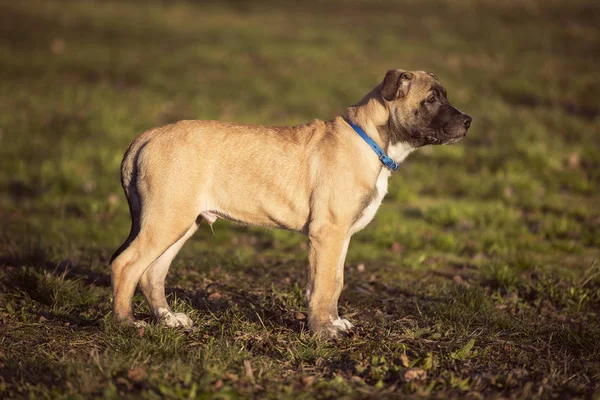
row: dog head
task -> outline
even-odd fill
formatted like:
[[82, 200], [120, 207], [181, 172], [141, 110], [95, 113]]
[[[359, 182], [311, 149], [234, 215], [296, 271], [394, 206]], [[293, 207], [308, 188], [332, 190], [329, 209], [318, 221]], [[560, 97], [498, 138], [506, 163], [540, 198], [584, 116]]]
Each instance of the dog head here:
[[451, 144], [456, 142], [466, 135], [471, 123], [472, 118], [458, 110], [449, 103], [445, 90], [433, 73], [419, 71], [409, 72], [397, 69], [388, 71], [383, 81], [378, 87], [378, 91], [389, 114], [387, 124], [384, 128], [392, 144], [400, 142], [410, 143], [414, 147], [419, 147], [430, 144]]

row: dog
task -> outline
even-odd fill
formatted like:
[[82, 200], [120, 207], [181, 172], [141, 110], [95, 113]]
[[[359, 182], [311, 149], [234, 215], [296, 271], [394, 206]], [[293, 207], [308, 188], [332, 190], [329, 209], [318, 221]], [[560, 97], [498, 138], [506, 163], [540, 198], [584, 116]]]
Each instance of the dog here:
[[309, 240], [309, 266], [306, 294], [308, 302], [308, 326], [316, 335], [335, 337], [354, 327], [338, 314], [338, 300], [344, 284], [344, 263], [351, 236], [366, 226], [374, 217], [386, 193], [389, 176], [411, 152], [425, 145], [455, 143], [467, 134], [472, 118], [450, 105], [445, 90], [433, 73], [394, 69], [388, 71], [383, 80], [357, 104], [348, 108], [343, 115], [328, 121], [314, 120], [310, 123], [289, 127], [251, 125], [214, 121], [186, 120], [146, 131], [135, 138], [124, 155], [121, 167], [121, 181], [128, 201], [132, 222], [129, 237], [111, 258], [114, 315], [117, 321], [133, 324], [132, 301], [136, 285], [140, 287], [156, 318], [167, 326], [189, 327], [193, 323], [185, 314], [172, 312], [165, 297], [165, 279], [172, 260], [204, 219], [212, 226], [216, 219], [221, 218], [249, 225], [291, 230], [306, 234]]

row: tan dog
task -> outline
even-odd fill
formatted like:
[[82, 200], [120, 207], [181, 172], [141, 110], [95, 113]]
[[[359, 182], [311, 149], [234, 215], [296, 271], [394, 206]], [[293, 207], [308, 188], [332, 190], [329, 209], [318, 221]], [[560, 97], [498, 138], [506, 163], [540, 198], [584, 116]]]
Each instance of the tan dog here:
[[372, 220], [387, 190], [387, 183], [391, 171], [383, 165], [377, 154], [347, 121], [357, 125], [398, 163], [416, 148], [429, 144], [454, 143], [466, 134], [472, 119], [449, 105], [445, 91], [432, 73], [389, 70], [382, 82], [356, 105], [347, 109], [344, 116], [326, 122], [318, 120], [292, 127], [273, 127], [209, 121], [183, 121], [144, 132], [135, 139], [125, 154], [122, 164], [122, 183], [129, 203], [132, 225], [129, 237], [115, 254], [111, 262], [115, 318], [133, 324], [132, 297], [138, 283], [157, 318], [169, 326], [189, 326], [193, 323], [185, 314], [172, 312], [166, 301], [164, 283], [171, 262], [187, 239], [195, 232], [203, 218], [211, 225], [218, 217], [251, 225], [292, 230], [308, 235], [310, 243], [309, 257], [310, 265], [307, 292], [309, 307], [309, 327], [315, 333], [333, 336], [352, 328], [352, 324], [338, 315], [338, 300], [344, 284], [344, 263], [351, 236]]

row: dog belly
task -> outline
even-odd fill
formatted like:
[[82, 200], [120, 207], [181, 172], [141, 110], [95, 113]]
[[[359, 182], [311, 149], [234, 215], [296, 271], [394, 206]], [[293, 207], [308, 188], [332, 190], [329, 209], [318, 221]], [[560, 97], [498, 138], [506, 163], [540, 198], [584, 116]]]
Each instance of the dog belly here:
[[284, 229], [293, 231], [304, 232], [308, 218], [308, 207], [303, 207], [301, 203], [298, 199], [294, 201], [283, 199], [268, 198], [265, 193], [250, 195], [252, 194], [236, 195], [232, 193], [225, 199], [207, 199], [200, 208], [202, 210], [199, 214], [212, 225], [217, 218], [225, 219], [245, 225]]
[[304, 224], [301, 224], [294, 221], [280, 219], [272, 216], [247, 213], [239, 210], [228, 211], [214, 210], [207, 210], [200, 213], [201, 216], [211, 225], [219, 218], [246, 225], [270, 228], [275, 228], [302, 232]]
[[256, 213], [248, 212], [248, 210], [223, 210], [215, 209], [203, 211], [199, 214], [211, 225], [219, 218], [227, 220], [245, 225], [290, 230], [292, 231], [303, 232], [306, 222], [301, 222], [303, 218], [289, 218], [289, 216], [284, 216], [284, 218], [267, 214]]

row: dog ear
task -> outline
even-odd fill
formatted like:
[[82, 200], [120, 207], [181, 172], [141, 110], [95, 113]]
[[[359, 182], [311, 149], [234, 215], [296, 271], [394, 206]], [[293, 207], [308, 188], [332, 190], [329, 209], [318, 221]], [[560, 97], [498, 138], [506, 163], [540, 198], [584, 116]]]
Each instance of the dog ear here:
[[414, 75], [412, 73], [401, 70], [394, 69], [388, 71], [380, 87], [380, 92], [383, 98], [387, 101], [397, 100], [406, 96], [410, 89], [411, 81]]

